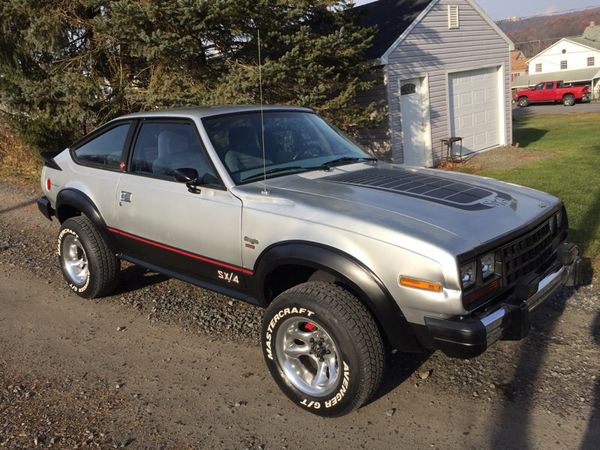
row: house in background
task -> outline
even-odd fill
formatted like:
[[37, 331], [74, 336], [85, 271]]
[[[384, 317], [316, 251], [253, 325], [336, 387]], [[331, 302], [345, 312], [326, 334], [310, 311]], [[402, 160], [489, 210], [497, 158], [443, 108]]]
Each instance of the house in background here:
[[527, 74], [528, 70], [528, 62], [525, 56], [522, 51], [518, 50], [512, 50], [511, 53], [511, 81], [520, 76]]
[[432, 166], [446, 156], [441, 140], [451, 137], [462, 137], [465, 154], [512, 143], [510, 52], [515, 46], [474, 0], [381, 0], [352, 9], [352, 14], [358, 14], [362, 25], [378, 27], [368, 55], [380, 68], [379, 86], [369, 94], [368, 99], [386, 103], [389, 121], [378, 130], [374, 130], [362, 141], [381, 155], [386, 151], [395, 162], [416, 165]]
[[513, 79], [513, 88], [519, 89], [535, 85], [542, 81], [562, 80], [569, 83], [590, 85], [595, 98], [600, 98], [600, 27], [592, 23], [584, 32], [582, 36], [570, 37], [563, 38], [554, 44], [530, 59], [528, 63], [528, 74]]

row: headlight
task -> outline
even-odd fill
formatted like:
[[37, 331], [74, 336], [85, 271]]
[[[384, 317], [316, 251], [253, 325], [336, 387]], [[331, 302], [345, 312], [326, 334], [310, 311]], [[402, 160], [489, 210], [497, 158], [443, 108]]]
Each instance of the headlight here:
[[495, 253], [489, 253], [480, 258], [482, 276], [484, 280], [488, 278], [494, 274], [495, 270]]
[[476, 264], [473, 260], [473, 262], [460, 266], [460, 275], [462, 288], [465, 289], [473, 285], [476, 281]]

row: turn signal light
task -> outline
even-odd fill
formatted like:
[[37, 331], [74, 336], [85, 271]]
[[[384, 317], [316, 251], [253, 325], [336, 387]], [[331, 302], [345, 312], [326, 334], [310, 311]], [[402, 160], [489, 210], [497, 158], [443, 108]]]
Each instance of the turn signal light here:
[[46, 181], [46, 187], [48, 191], [51, 190], [52, 184], [51, 179], [48, 178]]
[[434, 292], [441, 292], [442, 288], [441, 284], [437, 282], [432, 282], [424, 280], [417, 279], [404, 276], [401, 276], [399, 282], [400, 280], [400, 285], [411, 288], [419, 289]]

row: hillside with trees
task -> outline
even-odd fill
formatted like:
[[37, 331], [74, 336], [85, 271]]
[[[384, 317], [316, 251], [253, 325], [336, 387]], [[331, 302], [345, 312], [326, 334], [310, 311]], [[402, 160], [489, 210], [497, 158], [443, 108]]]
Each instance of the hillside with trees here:
[[500, 27], [516, 44], [516, 48], [522, 51], [527, 57], [531, 57], [558, 41], [561, 38], [569, 36], [579, 36], [591, 22], [600, 25], [600, 7], [562, 13], [563, 14], [542, 15], [525, 18], [508, 19], [497, 22]]

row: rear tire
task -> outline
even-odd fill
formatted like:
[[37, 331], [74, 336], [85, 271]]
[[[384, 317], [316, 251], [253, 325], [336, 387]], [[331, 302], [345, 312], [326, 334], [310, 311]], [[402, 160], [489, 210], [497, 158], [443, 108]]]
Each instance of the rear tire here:
[[119, 262], [106, 243], [94, 225], [87, 217], [82, 215], [70, 218], [63, 222], [58, 238], [58, 254], [59, 262], [63, 275], [69, 286], [75, 293], [84, 298], [95, 298], [104, 296], [113, 292], [118, 282], [119, 274]]
[[519, 107], [526, 107], [529, 105], [529, 101], [527, 97], [521, 97], [518, 99], [518, 103]]
[[572, 106], [574, 105], [576, 101], [575, 97], [571, 94], [568, 94], [563, 97], [563, 105], [566, 106]]
[[312, 281], [294, 287], [280, 294], [265, 311], [261, 335], [264, 358], [271, 374], [283, 392], [295, 403], [304, 409], [316, 415], [329, 417], [345, 415], [363, 405], [380, 387], [384, 369], [384, 346], [379, 329], [373, 317], [364, 305], [353, 295], [343, 288], [332, 283], [317, 281]]

